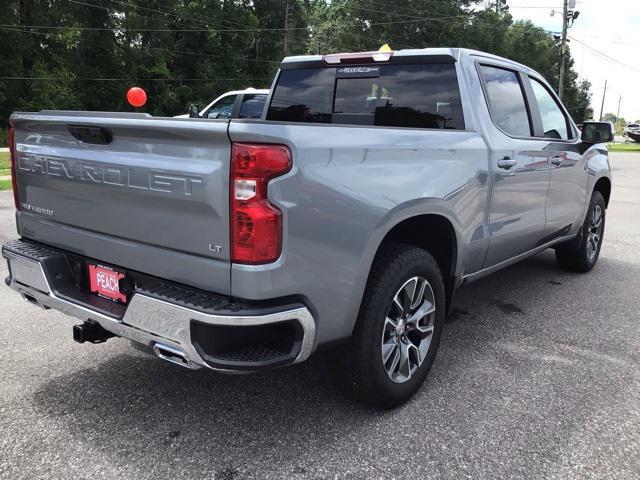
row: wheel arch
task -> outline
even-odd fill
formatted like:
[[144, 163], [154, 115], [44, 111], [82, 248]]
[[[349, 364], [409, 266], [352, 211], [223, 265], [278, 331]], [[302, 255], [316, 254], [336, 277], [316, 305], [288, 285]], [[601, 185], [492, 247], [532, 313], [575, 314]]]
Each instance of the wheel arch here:
[[[454, 216], [449, 213], [444, 205], [432, 204], [428, 210], [414, 206], [404, 209], [401, 215], [396, 211], [391, 220], [384, 223], [384, 228], [372, 241], [376, 243], [370, 247], [373, 253], [367, 263], [366, 275], [362, 291], [364, 293], [373, 262], [383, 246], [389, 243], [403, 243], [420, 247], [428, 251], [437, 261], [443, 276], [443, 281], [445, 286], [447, 313], [450, 309], [462, 269], [462, 254], [461, 235], [459, 225]], [[426, 235], [415, 234], [428, 231]], [[362, 299], [361, 294], [358, 309]]]
[[449, 219], [442, 215], [429, 213], [410, 217], [397, 223], [389, 230], [378, 246], [378, 252], [385, 245], [389, 243], [400, 243], [412, 245], [423, 249], [429, 252], [437, 262], [443, 277], [447, 299], [447, 309], [453, 296], [457, 269], [458, 249], [457, 237], [454, 226]]
[[610, 198], [611, 190], [611, 181], [608, 177], [604, 176], [598, 179], [594, 184], [593, 191], [597, 191], [601, 193], [604, 198], [605, 202], [605, 207], [608, 208]]

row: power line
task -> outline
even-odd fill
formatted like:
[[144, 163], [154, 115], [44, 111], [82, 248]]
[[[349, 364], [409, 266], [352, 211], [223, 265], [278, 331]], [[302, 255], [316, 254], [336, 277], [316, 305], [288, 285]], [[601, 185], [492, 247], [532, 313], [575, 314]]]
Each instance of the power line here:
[[[0, 27], [12, 27], [29, 28], [51, 30], [60, 30], [97, 31], [117, 31], [119, 30], [133, 32], [199, 32], [222, 33], [229, 32], [233, 33], [242, 32], [267, 31], [281, 31], [285, 28], [257, 28], [235, 29], [173, 29], [167, 28], [163, 29], [141, 28], [115, 27], [89, 27], [67, 26], [30, 25], [10, 24], [0, 24]], [[308, 27], [292, 27], [287, 30], [308, 30]]]
[[509, 6], [509, 10], [516, 9], [547, 9], [562, 8], [562, 6]]
[[[415, 7], [408, 6], [404, 6], [382, 2], [379, 0], [374, 1], [372, 0], [356, 0], [358, 1], [351, 0], [351, 4], [359, 5], [361, 9], [374, 12], [388, 14], [394, 14], [394, 12], [400, 11], [407, 14], [408, 18], [422, 18], [417, 16], [415, 11]], [[433, 1], [421, 0], [419, 5], [430, 4], [437, 4], [446, 7], [452, 7], [451, 3]], [[391, 9], [391, 11], [386, 11], [381, 12], [370, 10], [371, 5], [384, 9]], [[334, 8], [347, 7], [344, 5], [331, 4], [329, 8], [333, 7]], [[464, 16], [466, 15], [459, 14], [458, 16]]]
[[[193, 29], [169, 28], [140, 28], [118, 27], [92, 27], [70, 26], [34, 25], [10, 24], [0, 24], [0, 28], [31, 28], [41, 30], [66, 30], [89, 31], [110, 31], [115, 32], [119, 31], [136, 32], [193, 32], [198, 33], [202, 32], [217, 33], [263, 32], [291, 30], [304, 30], [309, 31], [309, 26], [302, 27], [276, 28], [265, 28], [223, 29], [197, 28]], [[424, 20], [402, 20], [396, 21], [371, 23], [370, 26], [413, 23]], [[25, 30], [18, 30], [27, 33], [38, 33]], [[437, 17], [431, 20], [439, 20]]]
[[[117, 31], [180, 32], [210, 32], [214, 33], [241, 32], [284, 31], [282, 28], [257, 28], [253, 27], [240, 29], [169, 29], [131, 29], [124, 27], [105, 28], [101, 27], [75, 27], [32, 25], [16, 25], [2, 24], [0, 29], [38, 35], [48, 35], [47, 33], [24, 30], [25, 28], [46, 29], [52, 29], [56, 30], [63, 29], [95, 31]], [[368, 28], [379, 26], [395, 24], [420, 23], [431, 21], [447, 21], [458, 18], [467, 20], [474, 17], [470, 15], [460, 15], [440, 17], [421, 17], [395, 13], [411, 20], [369, 23]], [[546, 32], [539, 27], [531, 25], [512, 24], [508, 26], [490, 26], [480, 23], [471, 25], [488, 30], [503, 30], [508, 31], [510, 28]], [[408, 48], [416, 48], [416, 45], [409, 45], [396, 41], [392, 38], [382, 39], [376, 36], [376, 38], [359, 33], [351, 32], [352, 35], [374, 42], [387, 41], [396, 45]], [[204, 53], [184, 50], [173, 50], [151, 47], [153, 49], [174, 54], [199, 55], [214, 58], [220, 58], [224, 57]], [[195, 19], [183, 16], [145, 7], [141, 7], [129, 2], [122, 2], [115, 0], [109, 0], [113, 2], [152, 11], [165, 15], [170, 15], [176, 18], [181, 18], [189, 20]], [[70, 2], [110, 11], [113, 9], [76, 0], [69, 0]], [[329, 36], [330, 32], [317, 32], [309, 31], [310, 37]], [[270, 63], [279, 63], [278, 61], [272, 60], [253, 59], [245, 58], [246, 61]], [[287, 30], [308, 30], [308, 27], [293, 27]], [[79, 41], [98, 42], [94, 39], [78, 38]], [[306, 44], [305, 40], [293, 40], [293, 43]], [[351, 7], [356, 9], [370, 11], [359, 7]], [[333, 8], [342, 8], [335, 4]], [[207, 23], [197, 20], [201, 23]]]
[[[113, 3], [129, 6], [139, 9], [158, 13], [180, 19], [197, 22], [203, 24], [208, 25], [212, 23], [217, 25], [217, 20], [209, 19], [211, 21], [207, 21], [168, 12], [156, 9], [141, 6], [130, 2], [126, 2], [115, 0], [107, 0]], [[244, 27], [248, 27], [246, 25], [236, 22], [228, 21], [229, 23], [233, 23]], [[228, 20], [223, 19], [224, 22]], [[68, 0], [73, 1], [75, 0]]]
[[[220, 25], [212, 19], [209, 21], [205, 21], [167, 12], [161, 10], [153, 9], [147, 7], [143, 7], [135, 4], [126, 2], [122, 2], [115, 0], [108, 0], [122, 5], [131, 6], [135, 8], [139, 8], [143, 10], [155, 12], [164, 15], [168, 15], [173, 17], [177, 19], [180, 19], [198, 22], [198, 23], [208, 25], [212, 24], [215, 25]], [[114, 8], [106, 7], [100, 5], [96, 5], [91, 3], [83, 2], [79, 0], [68, 0], [69, 2], [99, 9], [107, 11], [118, 11]], [[229, 23], [233, 23], [244, 27], [248, 27], [246, 25], [228, 20], [223, 20]]]
[[[188, 19], [186, 20], [195, 21], [201, 23], [207, 24], [207, 22], [186, 17], [179, 15], [166, 12], [159, 10], [141, 6], [134, 4], [126, 2], [122, 2], [115, 0], [108, 0], [114, 3], [130, 6], [143, 10], [148, 11], [159, 13], [177, 18]], [[71, 3], [73, 3], [92, 7], [108, 11], [112, 11], [115, 9], [80, 1], [81, 0], [67, 0]]]
[[[269, 28], [250, 27], [241, 29], [215, 28], [194, 28], [190, 29], [174, 28], [143, 28], [117, 27], [91, 27], [71, 26], [33, 25], [11, 24], [0, 24], [0, 27], [4, 27], [29, 28], [47, 30], [66, 30], [89, 31], [120, 31], [118, 30], [133, 32], [199, 32], [220, 33], [259, 32], [263, 32], [291, 30], [305, 30], [309, 31], [309, 27]], [[414, 17], [414, 20], [406, 20], [383, 22], [375, 22], [368, 25], [372, 27], [395, 24], [401, 24], [434, 21], [444, 21], [457, 18], [469, 18], [462, 15], [460, 16], [452, 16], [425, 18], [421, 17]], [[68, 0], [77, 3], [85, 3], [74, 0]], [[33, 33], [26, 30], [25, 33]], [[333, 8], [343, 8], [337, 6]], [[517, 25], [511, 25], [517, 27]]]
[[[5, 24], [0, 26], [9, 27], [18, 27], [42, 29], [73, 29], [83, 31], [113, 31], [122, 30], [136, 32], [210, 32], [214, 33], [237, 32], [250, 32], [294, 30], [309, 30], [308, 26], [302, 27], [280, 28], [267, 28], [249, 27], [237, 22], [227, 21], [247, 28], [239, 29], [217, 28], [196, 28], [188, 29], [172, 28], [154, 29], [150, 28], [104, 27], [51, 26], [35, 25], [21, 25]], [[394, 12], [388, 12], [355, 6], [338, 5], [334, 4], [329, 8], [346, 9], [352, 9], [380, 14], [401, 16], [412, 20], [370, 23], [370, 27], [394, 24], [422, 22], [448, 21], [456, 19], [470, 20], [477, 14], [471, 13], [438, 17], [424, 17]], [[138, 5], [133, 3], [114, 0], [108, 0], [114, 3], [171, 16], [175, 18], [198, 22], [205, 25], [217, 23], [212, 18], [210, 22], [198, 19]], [[77, 0], [68, 0], [69, 2], [110, 11], [115, 9]], [[499, 29], [518, 28], [538, 29], [541, 27], [513, 24], [508, 27], [496, 26], [491, 28]], [[392, 7], [388, 4], [373, 2], [369, 3], [382, 6], [383, 8]], [[442, 3], [427, 0], [426, 3]]]
[[212, 22], [210, 22], [181, 15], [164, 11], [143, 6], [129, 2], [125, 2], [116, 0], [107, 0], [113, 3], [118, 4], [126, 6], [130, 6], [137, 9], [158, 13], [180, 19], [191, 21], [207, 25]]
[[[116, 32], [120, 31], [141, 32], [194, 32], [227, 33], [274, 31], [282, 31], [286, 29], [282, 28], [257, 28], [235, 29], [154, 29], [141, 28], [115, 27], [110, 28], [104, 27], [53, 26], [47, 25], [30, 25], [8, 24], [0, 24], [0, 29], [25, 33], [41, 35], [49, 35], [48, 33], [25, 30], [27, 28], [31, 28], [41, 30], [67, 30], [90, 31], [109, 31]], [[479, 24], [472, 24], [472, 26], [478, 26], [483, 27], [487, 30], [497, 30], [522, 29], [543, 32], [549, 34], [557, 32], [550, 31], [534, 25], [527, 25], [513, 24], [506, 26], [491, 26]], [[369, 24], [369, 27], [423, 22], [427, 19], [422, 18], [415, 20], [407, 20], [384, 22], [377, 22]], [[287, 30], [309, 30], [309, 27], [292, 27]], [[429, 19], [432, 21], [439, 21], [448, 18], [457, 18], [455, 17], [440, 17]], [[317, 32], [309, 31], [310, 36], [317, 35]], [[411, 46], [408, 48], [415, 48]]]
[[332, 4], [332, 8], [343, 8], [349, 10], [356, 10], [365, 11], [371, 13], [378, 13], [386, 15], [394, 15], [402, 17], [409, 18], [421, 21], [444, 21], [449, 20], [455, 18], [469, 18], [473, 14], [451, 16], [435, 18], [419, 17], [420, 16], [411, 15], [395, 12], [388, 12], [355, 6], [337, 5], [333, 6]]
[[[175, 18], [186, 19], [186, 20], [195, 21], [207, 25], [211, 24], [218, 25], [216, 21], [207, 22], [189, 17], [146, 7], [139, 6], [130, 2], [123, 2], [116, 0], [108, 0], [114, 3], [130, 6], [144, 10], [171, 16]], [[105, 7], [89, 3], [83, 2], [79, 0], [68, 0], [70, 2], [110, 11], [117, 11], [114, 9]], [[261, 31], [252, 27], [248, 27], [244, 24], [228, 20], [222, 20], [224, 21], [245, 27], [243, 30], [235, 29], [235, 31], [251, 31], [258, 32]], [[216, 31], [233, 31], [230, 29], [219, 29]], [[302, 27], [299, 29], [307, 29], [307, 27]], [[211, 31], [209, 30], [202, 29], [205, 31]], [[276, 31], [274, 29], [269, 31]], [[298, 43], [294, 41], [293, 43]]]
[[[224, 58], [224, 55], [215, 55], [192, 51], [163, 49], [158, 47], [150, 47], [148, 49], [164, 51], [174, 54], [182, 53], [184, 54], [197, 55], [215, 58]], [[49, 33], [11, 28], [14, 26], [9, 26], [0, 25], [0, 30], [5, 30], [34, 35], [49, 36]], [[249, 58], [244, 58], [240, 61], [262, 62], [271, 63], [280, 63], [280, 61], [274, 60], [253, 59]], [[77, 41], [87, 42], [99, 44], [105, 44], [97, 39], [77, 38]], [[377, 39], [353, 32], [349, 34], [377, 42], [379, 43], [381, 40]], [[329, 35], [329, 32], [310, 32], [311, 36], [320, 37]], [[301, 40], [289, 39], [290, 44], [291, 43], [297, 44], [306, 43]], [[409, 48], [415, 47], [411, 45], [402, 44], [399, 42], [393, 42], [395, 44]], [[236, 31], [245, 31], [243, 30], [233, 30]]]
[[[248, 27], [245, 24], [224, 18], [220, 20], [224, 23], [225, 23], [237, 25], [245, 27]], [[215, 24], [219, 21], [217, 19], [203, 15], [198, 15], [199, 18], [207, 20]], [[169, 8], [174, 10], [174, 12], [176, 7], [175, 5], [171, 5], [171, 6], [164, 4], [160, 4], [165, 8]]]
[[[225, 55], [216, 55], [199, 52], [183, 50], [174, 50], [158, 47], [147, 47], [151, 50], [162, 51], [175, 55], [180, 54], [202, 56], [212, 58], [225, 58]], [[245, 62], [270, 63], [277, 64], [282, 63], [278, 60], [270, 60], [247, 58], [241, 58], [236, 61]], [[0, 30], [5, 30], [23, 33], [48, 36], [49, 34], [42, 32], [37, 32], [8, 28], [0, 25]], [[77, 41], [87, 42], [96, 44], [107, 45], [104, 42], [96, 39], [78, 38]]]
[[569, 36], [572, 40], [578, 43], [588, 50], [604, 59], [608, 60], [613, 63], [627, 68], [639, 73], [640, 73], [640, 69], [634, 67], [612, 57], [603, 52], [600, 51], [594, 48], [582, 41], [572, 36]]
[[[164, 48], [158, 47], [149, 47], [151, 50], [164, 51], [168, 53], [175, 54], [183, 54], [192, 55], [203, 56], [211, 58], [226, 58], [222, 55], [214, 55], [201, 52], [188, 51], [182, 50], [172, 50]], [[274, 60], [255, 59], [249, 58], [243, 58], [236, 61], [246, 61], [262, 63], [269, 63], [280, 64], [282, 61]]]
[[201, 82], [218, 81], [235, 81], [258, 80], [272, 80], [274, 77], [249, 77], [227, 78], [174, 78], [102, 78], [76, 78], [54, 77], [35, 77], [13, 76], [0, 76], [0, 80], [22, 80], [71, 81], [128, 81], [132, 82], [157, 81], [173, 81], [177, 82], [188, 81], [197, 81]]

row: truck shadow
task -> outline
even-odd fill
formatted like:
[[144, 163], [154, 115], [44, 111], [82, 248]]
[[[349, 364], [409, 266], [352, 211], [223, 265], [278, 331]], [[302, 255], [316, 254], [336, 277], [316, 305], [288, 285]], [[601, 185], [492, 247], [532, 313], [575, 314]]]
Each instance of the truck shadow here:
[[[345, 398], [334, 388], [321, 356], [301, 365], [258, 374], [235, 376], [220, 375], [205, 370], [191, 371], [167, 364], [135, 350], [97, 363], [97, 368], [80, 369], [69, 375], [50, 379], [34, 398], [37, 408], [73, 436], [85, 438], [120, 465], [123, 461], [144, 471], [153, 458], [180, 456], [194, 471], [193, 478], [213, 475], [235, 479], [234, 472], [245, 472], [244, 461], [257, 452], [267, 462], [283, 462], [304, 473], [306, 458], [367, 438], [384, 448], [384, 429], [396, 420], [415, 415], [415, 409], [428, 404], [424, 411], [436, 432], [439, 425], [447, 431], [455, 431], [456, 418], [466, 416], [466, 421], [480, 425], [487, 417], [460, 412], [464, 407], [477, 408], [485, 402], [492, 406], [494, 392], [486, 377], [478, 377], [478, 362], [497, 363], [499, 370], [508, 373], [512, 367], [525, 370], [516, 373], [526, 379], [528, 373], [545, 367], [551, 374], [558, 365], [535, 355], [524, 364], [507, 347], [514, 342], [523, 342], [524, 352], [530, 351], [528, 344], [557, 355], [558, 347], [540, 332], [540, 323], [555, 321], [547, 316], [540, 317], [540, 310], [562, 311], [567, 309], [565, 292], [579, 298], [606, 279], [613, 284], [630, 276], [640, 278], [639, 267], [604, 258], [590, 275], [577, 275], [557, 271], [552, 252], [547, 252], [464, 288], [458, 295], [453, 313], [447, 321], [438, 359], [425, 386], [411, 403], [392, 411], [382, 411], [364, 407]], [[462, 389], [470, 392], [471, 404], [464, 398], [452, 403]]]

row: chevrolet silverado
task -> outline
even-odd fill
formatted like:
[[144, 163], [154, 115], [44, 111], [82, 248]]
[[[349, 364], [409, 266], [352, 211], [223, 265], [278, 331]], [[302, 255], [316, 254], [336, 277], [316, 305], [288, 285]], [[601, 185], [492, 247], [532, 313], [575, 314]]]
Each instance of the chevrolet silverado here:
[[247, 372], [299, 363], [322, 349], [342, 386], [362, 400], [389, 408], [404, 402], [419, 389], [434, 361], [447, 312], [459, 287], [551, 247], [561, 268], [587, 273], [596, 264], [601, 246], [612, 181], [605, 144], [612, 136], [610, 124], [587, 121], [580, 132], [548, 83], [538, 73], [513, 61], [477, 51], [445, 48], [290, 57], [283, 60], [273, 82], [262, 119], [155, 118], [147, 114], [51, 111], [12, 114], [10, 140], [18, 238], [1, 249], [11, 271], [5, 283], [36, 306], [55, 309], [82, 320], [72, 331], [75, 341], [98, 343], [117, 336], [143, 344], [162, 359], [187, 368], [207, 368], [224, 372]]

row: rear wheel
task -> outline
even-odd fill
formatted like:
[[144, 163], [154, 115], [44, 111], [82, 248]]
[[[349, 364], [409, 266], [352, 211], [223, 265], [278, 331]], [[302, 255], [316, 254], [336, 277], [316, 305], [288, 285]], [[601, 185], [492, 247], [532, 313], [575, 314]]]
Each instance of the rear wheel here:
[[331, 363], [343, 386], [360, 400], [375, 405], [390, 408], [405, 402], [417, 391], [424, 381], [434, 361], [440, 338], [445, 310], [445, 295], [442, 277], [437, 263], [429, 253], [417, 247], [401, 244], [388, 244], [378, 255], [372, 268], [353, 336], [345, 348], [333, 354]]
[[561, 245], [556, 248], [556, 260], [558, 265], [564, 269], [577, 272], [588, 272], [594, 267], [598, 259], [602, 244], [605, 222], [606, 205], [602, 194], [594, 190], [590, 203], [582, 228], [577, 238], [573, 241], [566, 245]]

